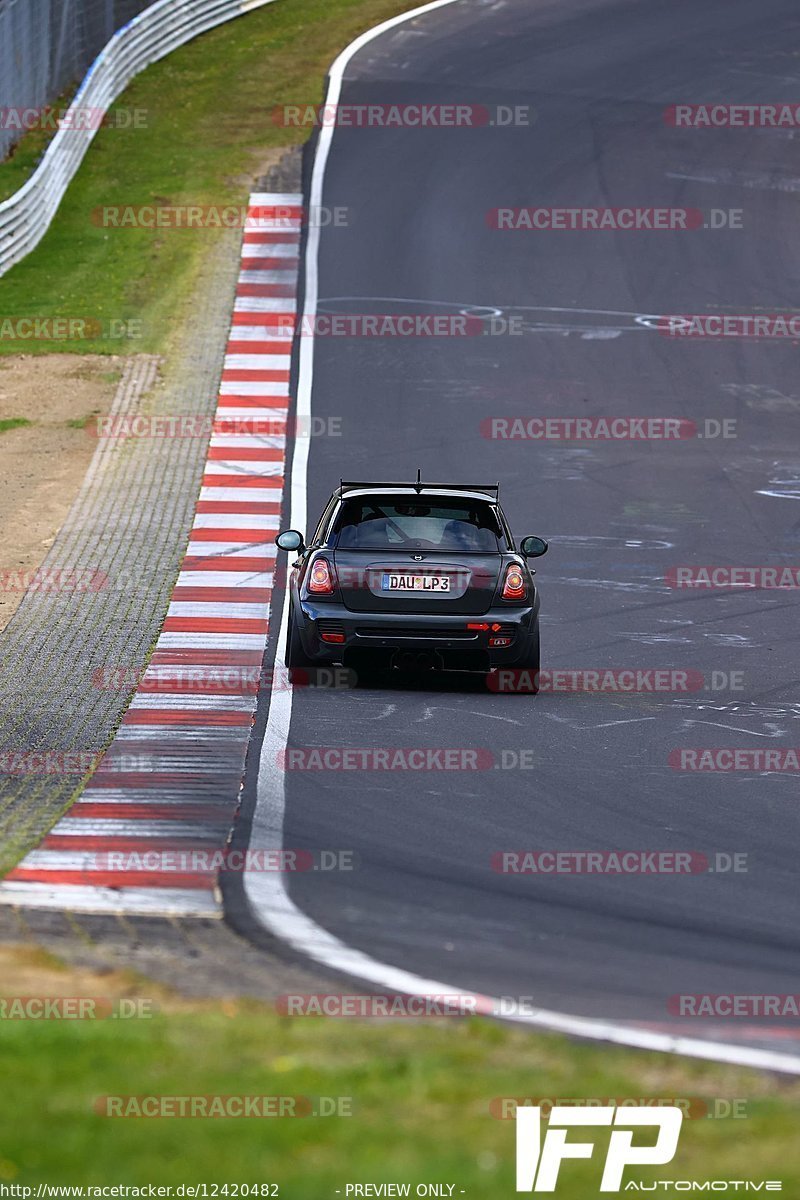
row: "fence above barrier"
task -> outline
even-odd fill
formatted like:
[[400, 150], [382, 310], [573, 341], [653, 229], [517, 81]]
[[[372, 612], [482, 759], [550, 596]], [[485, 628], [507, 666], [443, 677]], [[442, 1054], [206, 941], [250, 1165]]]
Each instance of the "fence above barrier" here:
[[5, 159], [26, 128], [20, 117], [27, 122], [30, 114], [43, 111], [82, 79], [94, 59], [113, 34], [151, 4], [154, 0], [0, 0], [0, 162]]
[[220, 24], [274, 1], [270, 0], [157, 0], [117, 31], [96, 58], [82, 82], [61, 126], [52, 139], [35, 171], [22, 188], [0, 204], [0, 277], [26, 256], [44, 236], [97, 131], [97, 127], [86, 127], [75, 114], [87, 109], [106, 111], [136, 74], [198, 35]]

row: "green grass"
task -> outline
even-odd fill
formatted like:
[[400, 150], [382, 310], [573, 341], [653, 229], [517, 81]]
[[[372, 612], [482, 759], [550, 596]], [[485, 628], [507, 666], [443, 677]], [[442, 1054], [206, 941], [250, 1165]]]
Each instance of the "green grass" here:
[[25, 418], [16, 417], [12, 418], [0, 419], [0, 434], [4, 433], [17, 428], [29, 426], [33, 423]]
[[[800, 1195], [799, 1084], [734, 1069], [538, 1036], [475, 1019], [423, 1023], [286, 1018], [253, 1001], [181, 1003], [168, 999], [152, 1019], [85, 1021], [4, 1021], [0, 1026], [3, 1090], [0, 1106], [0, 1182], [63, 1184], [277, 1182], [284, 1197], [325, 1198], [348, 1182], [453, 1182], [475, 1200], [513, 1195], [514, 1123], [491, 1115], [490, 1100], [501, 1096], [743, 1099], [745, 1119], [686, 1119], [677, 1156], [671, 1167], [637, 1169], [627, 1176], [651, 1182], [659, 1178], [783, 1178], [786, 1196]], [[346, 1098], [353, 1115], [280, 1119], [115, 1118], [101, 1115], [93, 1108], [99, 1096], [269, 1095]], [[558, 1192], [565, 1200], [583, 1200], [598, 1193], [598, 1161], [565, 1164]], [[99, 979], [87, 995], [119, 994], [117, 985]], [[29, 972], [23, 990], [13, 991], [5, 979], [4, 993], [34, 995]], [[604, 1152], [606, 1134], [596, 1131], [596, 1161]], [[71, 995], [69, 980], [57, 975], [59, 994]], [[152, 995], [141, 982], [126, 994]]]
[[[0, 281], [0, 312], [4, 317], [59, 316], [100, 320], [103, 332], [82, 341], [42, 342], [2, 340], [0, 354], [62, 352], [89, 353], [164, 352], [186, 315], [201, 262], [220, 237], [237, 236], [210, 230], [160, 230], [102, 228], [91, 215], [102, 206], [168, 204], [226, 205], [245, 201], [253, 180], [264, 167], [265, 151], [302, 141], [308, 132], [282, 128], [271, 120], [276, 105], [322, 100], [325, 72], [336, 53], [364, 29], [393, 14], [414, 7], [415, 0], [279, 0], [198, 38], [134, 80], [111, 112], [124, 107], [144, 114], [145, 129], [101, 128], [43, 243]], [[44, 135], [35, 132], [23, 139], [10, 160], [0, 166], [0, 197], [17, 189], [33, 169], [44, 145]], [[111, 321], [142, 321], [141, 337], [128, 339], [109, 336]]]
[[93, 420], [97, 415], [100, 410], [92, 410], [92, 412], [81, 417], [67, 420], [66, 425], [70, 428], [80, 430], [85, 429]]
[[[31, 132], [22, 137], [12, 148], [10, 155], [0, 166], [0, 203], [24, 184], [36, 167], [41, 157], [54, 134], [46, 129]], [[52, 108], [61, 113], [67, 108], [77, 88], [73, 86], [53, 103]]]

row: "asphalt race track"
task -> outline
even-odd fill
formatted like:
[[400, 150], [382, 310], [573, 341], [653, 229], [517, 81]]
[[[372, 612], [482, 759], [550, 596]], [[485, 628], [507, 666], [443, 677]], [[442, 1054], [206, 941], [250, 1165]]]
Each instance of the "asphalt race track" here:
[[[800, 540], [797, 344], [789, 339], [690, 339], [660, 334], [655, 319], [662, 314], [792, 312], [798, 293], [796, 129], [675, 129], [663, 117], [669, 104], [797, 101], [800, 87], [796, 56], [800, 12], [791, 0], [672, 0], [668, 6], [632, 0], [462, 0], [397, 26], [360, 50], [347, 68], [341, 102], [520, 105], [532, 110], [532, 124], [471, 128], [337, 128], [325, 172], [324, 204], [347, 209], [347, 225], [322, 229], [319, 247], [319, 313], [444, 314], [498, 315], [523, 332], [461, 337], [316, 337], [311, 409], [315, 417], [340, 421], [341, 435], [313, 438], [308, 465], [309, 532], [338, 479], [427, 479], [501, 483], [501, 499], [516, 533], [549, 537], [550, 553], [538, 563], [544, 668], [668, 668], [703, 673], [703, 689], [686, 693], [493, 695], [478, 684], [434, 676], [335, 692], [298, 689], [294, 699], [289, 746], [491, 748], [498, 763], [526, 753], [529, 767], [470, 771], [286, 771], [285, 845], [354, 850], [358, 869], [291, 876], [293, 902], [328, 932], [379, 961], [495, 996], [529, 997], [549, 1009], [796, 1052], [795, 1035], [779, 1022], [679, 1020], [668, 1005], [675, 994], [786, 994], [797, 990], [800, 954], [798, 772], [675, 770], [668, 757], [681, 748], [786, 748], [799, 745], [797, 591], [676, 589], [666, 579], [676, 565], [797, 565]], [[687, 851], [745, 855], [746, 870], [674, 875], [512, 875], [492, 870], [491, 855], [517, 849]], [[735, 229], [498, 231], [486, 217], [493, 208], [529, 206], [736, 209]], [[712, 432], [727, 418], [735, 435], [658, 441], [509, 441], [485, 436], [487, 419], [519, 416], [682, 418]]]

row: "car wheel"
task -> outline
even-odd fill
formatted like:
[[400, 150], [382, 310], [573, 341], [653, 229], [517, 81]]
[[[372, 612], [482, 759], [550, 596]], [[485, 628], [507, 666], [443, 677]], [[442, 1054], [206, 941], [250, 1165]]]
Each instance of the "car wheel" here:
[[513, 686], [499, 689], [514, 694], [536, 695], [539, 690], [540, 656], [540, 636], [538, 626], [531, 640], [530, 649], [526, 657], [513, 667]]
[[314, 667], [314, 660], [309, 657], [304, 650], [301, 642], [295, 614], [294, 604], [292, 602], [289, 612], [285, 659], [285, 665], [287, 669], [290, 682], [295, 683], [299, 682], [308, 683], [308, 670]]
[[532, 642], [528, 659], [522, 666], [525, 676], [520, 683], [531, 685], [521, 687], [520, 691], [526, 691], [530, 694], [537, 694], [539, 690], [540, 658], [540, 634], [538, 624]]

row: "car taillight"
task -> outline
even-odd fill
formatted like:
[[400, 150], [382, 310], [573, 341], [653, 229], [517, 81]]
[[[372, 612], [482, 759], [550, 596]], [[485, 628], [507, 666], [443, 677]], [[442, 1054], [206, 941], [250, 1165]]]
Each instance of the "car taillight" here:
[[513, 563], [507, 567], [501, 598], [505, 600], [516, 600], [523, 599], [526, 594], [526, 583], [524, 575], [521, 568], [517, 565]]
[[316, 558], [310, 570], [307, 583], [308, 592], [315, 595], [331, 595], [334, 591], [334, 581], [331, 567], [326, 558]]

